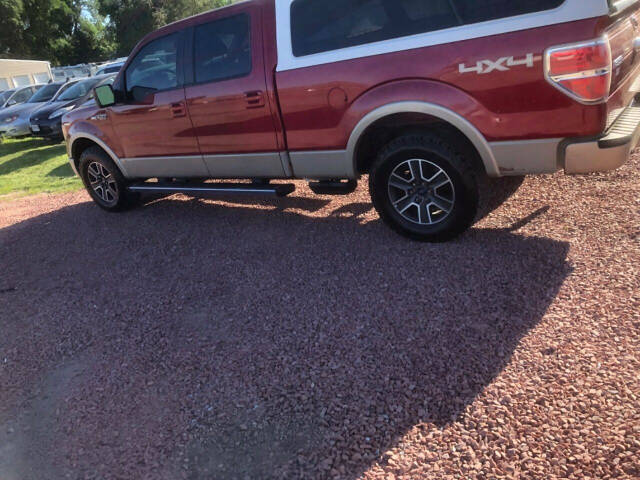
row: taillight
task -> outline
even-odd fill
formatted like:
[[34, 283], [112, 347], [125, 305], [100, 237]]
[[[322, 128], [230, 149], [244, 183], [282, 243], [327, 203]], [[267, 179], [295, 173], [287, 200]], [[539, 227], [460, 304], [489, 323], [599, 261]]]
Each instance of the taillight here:
[[571, 97], [583, 103], [599, 103], [607, 100], [610, 92], [612, 72], [612, 58], [610, 45], [607, 37], [595, 41], [551, 48], [547, 50], [545, 57], [545, 76], [550, 83]]

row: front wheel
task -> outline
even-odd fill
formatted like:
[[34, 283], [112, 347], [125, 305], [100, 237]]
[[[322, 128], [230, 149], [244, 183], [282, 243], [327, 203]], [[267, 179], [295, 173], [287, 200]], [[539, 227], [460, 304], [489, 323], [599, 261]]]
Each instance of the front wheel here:
[[125, 210], [131, 207], [135, 202], [137, 196], [128, 191], [128, 183], [118, 168], [113, 161], [103, 150], [98, 147], [93, 147], [86, 150], [81, 156], [79, 164], [79, 170], [87, 191], [98, 206], [110, 212], [117, 212]]
[[430, 242], [443, 242], [453, 239], [468, 229], [472, 224], [478, 211], [479, 191], [471, 160], [458, 153], [454, 147], [435, 134], [418, 134], [399, 137], [383, 148], [372, 168], [370, 175], [370, 191], [373, 203], [383, 221], [400, 234], [415, 240]]

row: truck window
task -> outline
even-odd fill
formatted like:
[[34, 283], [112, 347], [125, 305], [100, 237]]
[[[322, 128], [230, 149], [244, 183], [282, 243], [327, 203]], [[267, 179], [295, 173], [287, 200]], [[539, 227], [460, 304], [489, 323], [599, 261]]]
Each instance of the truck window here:
[[251, 41], [249, 16], [245, 13], [195, 27], [195, 36], [194, 69], [196, 83], [206, 83], [242, 77], [250, 74], [252, 69]]
[[155, 40], [143, 47], [126, 71], [126, 82], [127, 92], [132, 93], [136, 88], [148, 91], [160, 91], [173, 89], [178, 87], [178, 61], [177, 54], [181, 38], [181, 34], [174, 34]]
[[298, 57], [444, 29], [552, 9], [561, 5], [565, 0], [364, 0], [295, 0], [291, 6], [291, 31], [294, 56]]

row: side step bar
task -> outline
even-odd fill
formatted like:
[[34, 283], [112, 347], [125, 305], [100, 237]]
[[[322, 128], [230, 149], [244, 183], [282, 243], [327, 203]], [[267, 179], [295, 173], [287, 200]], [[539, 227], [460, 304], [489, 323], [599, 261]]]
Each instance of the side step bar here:
[[143, 182], [134, 184], [128, 187], [129, 191], [141, 193], [161, 193], [165, 194], [180, 193], [188, 195], [209, 194], [207, 193], [222, 194], [246, 194], [273, 195], [279, 197], [283, 197], [287, 196], [295, 191], [295, 186], [292, 184], [274, 184], [226, 183], [184, 183], [164, 182], [154, 183]]
[[343, 181], [338, 179], [336, 180], [330, 180], [311, 182], [309, 184], [310, 189], [317, 195], [348, 195], [354, 192], [358, 186], [358, 182], [354, 180], [349, 180]]

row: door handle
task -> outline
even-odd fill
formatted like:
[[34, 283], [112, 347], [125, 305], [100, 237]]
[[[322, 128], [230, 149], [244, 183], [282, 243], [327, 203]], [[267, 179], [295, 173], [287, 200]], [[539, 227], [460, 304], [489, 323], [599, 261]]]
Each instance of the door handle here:
[[174, 118], [178, 118], [185, 117], [186, 115], [186, 108], [184, 102], [178, 102], [180, 103], [175, 103], [171, 104], [171, 111], [172, 115]]
[[252, 91], [248, 92], [245, 92], [245, 99], [247, 104], [247, 108], [251, 109], [254, 108], [261, 108], [265, 106], [265, 102], [264, 93], [261, 91]]

